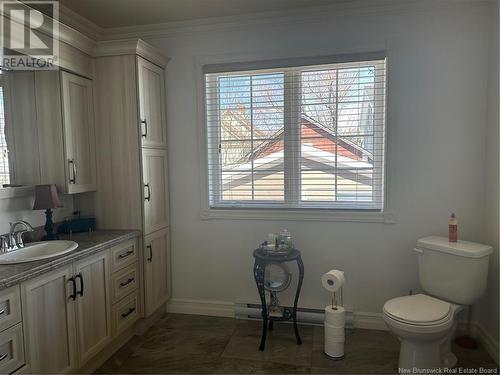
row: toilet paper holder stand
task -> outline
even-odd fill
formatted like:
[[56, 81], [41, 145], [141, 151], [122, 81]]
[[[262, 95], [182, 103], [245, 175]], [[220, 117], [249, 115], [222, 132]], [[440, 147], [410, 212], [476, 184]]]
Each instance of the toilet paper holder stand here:
[[332, 292], [332, 295], [331, 306], [333, 310], [337, 310], [339, 306], [343, 307], [343, 286], [341, 286], [338, 291], [339, 292], [339, 296], [340, 304], [337, 304], [337, 291]]

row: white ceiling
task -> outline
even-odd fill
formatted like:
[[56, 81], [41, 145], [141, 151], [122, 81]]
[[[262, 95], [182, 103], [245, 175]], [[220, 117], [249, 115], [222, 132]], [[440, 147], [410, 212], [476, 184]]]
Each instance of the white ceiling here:
[[101, 27], [107, 28], [161, 23], [191, 20], [203, 18], [228, 16], [271, 11], [277, 11], [316, 6], [323, 6], [345, 1], [346, 0], [60, 0], [60, 3], [70, 9]]

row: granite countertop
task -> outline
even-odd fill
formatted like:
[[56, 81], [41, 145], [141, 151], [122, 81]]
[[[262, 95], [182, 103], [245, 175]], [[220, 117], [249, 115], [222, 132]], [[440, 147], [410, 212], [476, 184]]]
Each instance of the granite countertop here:
[[49, 259], [30, 262], [7, 265], [0, 265], [0, 290], [5, 289], [9, 287], [35, 277], [83, 258], [125, 241], [138, 237], [141, 231], [133, 230], [98, 230], [91, 233], [78, 233], [71, 235], [61, 235], [61, 240], [71, 240], [78, 243], [78, 248], [68, 253], [58, 257]]

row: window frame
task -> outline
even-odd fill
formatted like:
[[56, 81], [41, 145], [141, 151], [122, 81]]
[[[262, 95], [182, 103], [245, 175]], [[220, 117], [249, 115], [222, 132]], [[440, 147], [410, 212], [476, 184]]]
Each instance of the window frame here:
[[[207, 58], [202, 56], [195, 57], [199, 73], [197, 77], [198, 85], [198, 106], [200, 122], [200, 140], [202, 156], [201, 175], [205, 183], [205, 188], [201, 190], [202, 202], [201, 219], [251, 219], [286, 220], [371, 222], [391, 224], [395, 222], [395, 214], [387, 208], [387, 190], [386, 186], [387, 166], [387, 135], [388, 131], [386, 110], [388, 99], [388, 54], [384, 51], [309, 58], [266, 60], [247, 63], [233, 62], [219, 62], [216, 57]], [[294, 177], [292, 173], [285, 174], [284, 189], [284, 196], [293, 196], [292, 201], [285, 198], [283, 202], [263, 201], [253, 201], [249, 202], [221, 200], [215, 204], [211, 203], [210, 187], [220, 189], [220, 184], [213, 184], [210, 171], [210, 150], [219, 147], [217, 138], [207, 136], [207, 96], [205, 73], [220, 73], [226, 76], [247, 73], [263, 73], [281, 72], [285, 74], [285, 80], [300, 76], [286, 73], [288, 68], [296, 69], [300, 67], [301, 71], [313, 71], [336, 64], [339, 69], [344, 64], [349, 67], [353, 63], [371, 65], [374, 60], [385, 60], [385, 81], [379, 84], [376, 78], [375, 90], [380, 89], [380, 85], [384, 85], [384, 106], [375, 110], [383, 112], [383, 133], [384, 146], [382, 150], [373, 150], [383, 152], [383, 159], [374, 157], [374, 169], [382, 163], [382, 175], [380, 191], [382, 195], [382, 207], [374, 207], [374, 203], [365, 204], [361, 202], [354, 208], [352, 202], [344, 203], [337, 201], [331, 205], [326, 202], [310, 202], [304, 203], [301, 199], [300, 179]], [[295, 122], [288, 117], [300, 114], [300, 89], [296, 89], [297, 100], [284, 102], [294, 104], [295, 109], [290, 111], [284, 110], [284, 132], [289, 132], [288, 137], [300, 143], [300, 126], [291, 126]], [[284, 157], [284, 163], [300, 163], [300, 153], [294, 152], [295, 159]], [[300, 168], [288, 168], [288, 172], [293, 171], [300, 174]], [[211, 94], [218, 98], [217, 89]], [[215, 168], [220, 174], [220, 167]], [[286, 66], [281, 66], [283, 60]], [[283, 143], [290, 145], [290, 141]]]

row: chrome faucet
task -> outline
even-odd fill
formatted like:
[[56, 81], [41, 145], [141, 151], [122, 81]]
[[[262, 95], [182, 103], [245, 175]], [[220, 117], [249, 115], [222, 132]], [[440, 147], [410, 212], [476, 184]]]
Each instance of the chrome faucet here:
[[[0, 252], [6, 252], [20, 248], [24, 247], [24, 243], [22, 237], [23, 233], [34, 231], [33, 227], [27, 221], [22, 220], [10, 223], [10, 230], [8, 235], [0, 236]], [[25, 229], [16, 231], [16, 229], [19, 225], [23, 225]]]
[[[10, 234], [11, 238], [15, 241], [13, 241], [17, 247], [24, 247], [24, 243], [21, 235], [27, 232], [31, 232], [34, 230], [31, 224], [30, 224], [26, 221], [22, 220], [11, 223], [10, 224]], [[26, 228], [24, 230], [16, 231], [16, 229], [18, 225], [22, 225]]]

